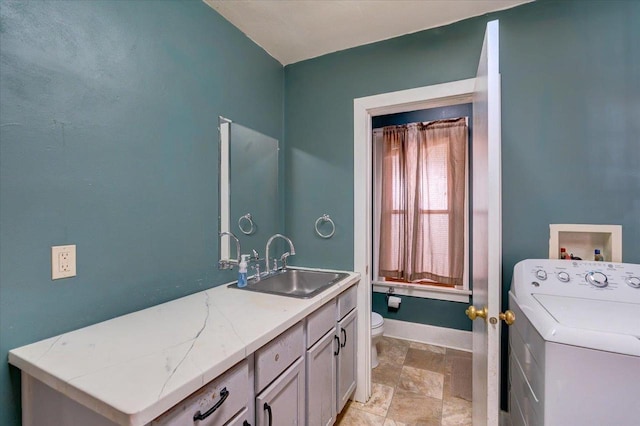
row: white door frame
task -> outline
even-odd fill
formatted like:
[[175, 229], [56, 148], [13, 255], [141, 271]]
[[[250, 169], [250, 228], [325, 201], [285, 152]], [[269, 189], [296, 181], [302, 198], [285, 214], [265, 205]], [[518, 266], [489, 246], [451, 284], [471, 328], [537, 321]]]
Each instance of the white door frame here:
[[370, 352], [371, 342], [370, 321], [372, 302], [371, 274], [372, 246], [371, 236], [372, 222], [371, 208], [372, 204], [372, 117], [382, 115], [426, 109], [472, 102], [475, 82], [475, 78], [358, 98], [354, 99], [354, 271], [360, 273], [361, 279], [358, 289], [358, 354], [357, 386], [354, 398], [360, 402], [365, 402], [371, 395], [371, 365]]

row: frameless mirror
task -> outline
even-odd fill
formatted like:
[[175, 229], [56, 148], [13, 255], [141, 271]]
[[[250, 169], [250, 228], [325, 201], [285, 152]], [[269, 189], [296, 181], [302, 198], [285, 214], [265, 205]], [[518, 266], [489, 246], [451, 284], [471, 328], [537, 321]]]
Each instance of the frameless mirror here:
[[[219, 232], [231, 232], [239, 239], [243, 254], [250, 254], [253, 248], [260, 251], [270, 236], [279, 232], [280, 224], [278, 182], [278, 140], [265, 135], [221, 117], [219, 121], [220, 136], [219, 151], [220, 158], [219, 177]], [[236, 244], [232, 237], [224, 236], [219, 239], [220, 265], [229, 264], [228, 260], [236, 260]]]

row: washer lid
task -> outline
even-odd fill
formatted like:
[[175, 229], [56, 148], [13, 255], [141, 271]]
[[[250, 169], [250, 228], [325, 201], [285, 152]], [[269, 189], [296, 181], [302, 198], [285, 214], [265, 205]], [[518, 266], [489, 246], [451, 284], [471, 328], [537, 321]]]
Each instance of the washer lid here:
[[377, 328], [381, 326], [382, 326], [384, 321], [382, 316], [376, 312], [372, 312], [371, 319], [371, 328]]
[[640, 306], [636, 303], [618, 302], [543, 294], [533, 294], [533, 296], [558, 323], [573, 328], [640, 337]]

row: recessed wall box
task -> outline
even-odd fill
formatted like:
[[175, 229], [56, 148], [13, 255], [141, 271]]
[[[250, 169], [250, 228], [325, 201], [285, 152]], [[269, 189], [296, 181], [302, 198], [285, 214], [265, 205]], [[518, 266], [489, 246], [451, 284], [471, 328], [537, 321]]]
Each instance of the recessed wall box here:
[[594, 261], [594, 250], [599, 249], [605, 261], [616, 262], [622, 262], [622, 225], [567, 224], [550, 224], [549, 253], [549, 259], [560, 259], [560, 249], [565, 248], [567, 253], [579, 257], [584, 260], [590, 261]]

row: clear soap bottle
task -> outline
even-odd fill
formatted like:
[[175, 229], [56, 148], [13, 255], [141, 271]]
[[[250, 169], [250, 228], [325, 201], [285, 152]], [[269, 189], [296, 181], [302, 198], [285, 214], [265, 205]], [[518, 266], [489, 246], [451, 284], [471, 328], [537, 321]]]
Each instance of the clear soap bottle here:
[[239, 264], [238, 280], [237, 283], [238, 288], [242, 288], [246, 286], [247, 284], [247, 277], [248, 261], [250, 257], [250, 255], [241, 255], [241, 260]]

